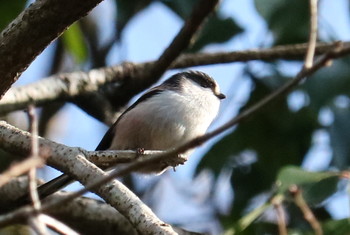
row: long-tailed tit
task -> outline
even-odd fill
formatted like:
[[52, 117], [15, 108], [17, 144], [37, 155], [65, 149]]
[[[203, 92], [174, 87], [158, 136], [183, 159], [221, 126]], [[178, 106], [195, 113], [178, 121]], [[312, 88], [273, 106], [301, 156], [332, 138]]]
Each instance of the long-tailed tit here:
[[[169, 78], [164, 83], [149, 90], [124, 112], [107, 132], [95, 150], [136, 150], [141, 148], [148, 150], [165, 150], [175, 147], [204, 134], [218, 113], [220, 104], [220, 100], [225, 98], [214, 79], [205, 73], [196, 71], [190, 71], [176, 74]], [[71, 177], [64, 174], [39, 187], [38, 191], [41, 197], [47, 196], [57, 191], [72, 181]], [[159, 170], [159, 165], [156, 167], [150, 166], [139, 170], [143, 173], [158, 173], [163, 171], [165, 167]]]

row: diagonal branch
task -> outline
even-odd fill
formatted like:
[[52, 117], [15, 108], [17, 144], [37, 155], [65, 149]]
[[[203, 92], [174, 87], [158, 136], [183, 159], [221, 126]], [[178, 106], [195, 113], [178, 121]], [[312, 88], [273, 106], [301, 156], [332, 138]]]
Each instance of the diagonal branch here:
[[308, 68], [312, 67], [315, 51], [317, 41], [318, 25], [318, 13], [317, 4], [318, 0], [309, 0], [310, 10], [310, 23], [309, 38], [308, 47], [305, 59], [304, 65], [307, 69]]

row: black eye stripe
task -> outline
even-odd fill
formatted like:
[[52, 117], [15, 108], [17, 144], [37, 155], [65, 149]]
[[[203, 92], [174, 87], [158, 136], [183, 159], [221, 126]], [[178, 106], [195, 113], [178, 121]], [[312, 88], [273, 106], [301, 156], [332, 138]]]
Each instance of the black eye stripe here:
[[216, 83], [214, 82], [213, 78], [212, 78], [208, 75], [204, 73], [197, 71], [191, 71], [183, 73], [183, 76], [188, 77], [186, 78], [190, 79], [195, 82], [201, 86], [205, 88], [212, 88], [216, 87]]
[[216, 83], [213, 78], [206, 74], [202, 72], [196, 71], [187, 71], [189, 72], [184, 72], [176, 74], [171, 77], [163, 83], [164, 88], [165, 88], [173, 90], [177, 90], [181, 89], [181, 80], [185, 79], [189, 79], [196, 83], [202, 87], [207, 88], [209, 88], [213, 90], [217, 87]]

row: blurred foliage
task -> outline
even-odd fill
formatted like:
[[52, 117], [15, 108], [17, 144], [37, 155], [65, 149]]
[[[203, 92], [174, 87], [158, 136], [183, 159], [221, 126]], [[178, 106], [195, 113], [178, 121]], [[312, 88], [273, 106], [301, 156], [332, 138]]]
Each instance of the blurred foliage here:
[[322, 69], [317, 72], [306, 81], [302, 88], [307, 92], [309, 99], [310, 103], [310, 107], [316, 109], [317, 112], [323, 107], [327, 106], [331, 106], [336, 98], [341, 95], [350, 96], [350, 69], [349, 65], [350, 61], [348, 57], [332, 61], [332, 66]]
[[78, 23], [74, 23], [76, 24], [71, 25], [64, 33], [62, 36], [62, 40], [64, 45], [67, 50], [67, 51], [71, 53], [75, 59], [75, 61], [79, 64], [83, 62], [87, 59], [87, 47], [85, 42], [84, 41], [84, 37]]
[[7, 226], [3, 228], [0, 229], [0, 235], [29, 235], [33, 234], [32, 230], [31, 229], [28, 225], [15, 224], [13, 225]]
[[309, 205], [317, 205], [321, 203], [337, 191], [337, 184], [339, 180], [340, 175], [333, 172], [308, 172], [297, 167], [293, 166], [287, 166], [282, 168], [278, 174], [276, 183], [277, 189], [278, 194], [289, 194], [289, 189], [294, 185], [298, 187], [298, 190], [301, 190], [303, 197]]
[[347, 130], [350, 130], [350, 121], [349, 123], [350, 113], [349, 106], [345, 107], [337, 107], [335, 106], [331, 108], [334, 115], [334, 120], [333, 124], [329, 127], [329, 131], [333, 153], [332, 165], [340, 169], [345, 170], [349, 168], [350, 162], [350, 132]]
[[286, 1], [284, 0], [255, 0], [256, 9], [265, 20], [274, 37], [274, 44], [280, 45], [283, 44], [287, 44], [300, 43], [307, 42], [309, 29], [309, 1], [301, 0]]
[[237, 25], [233, 19], [228, 17], [224, 18], [218, 14], [214, 14], [214, 15], [210, 17], [205, 25], [198, 34], [194, 44], [190, 46], [189, 52], [193, 52], [198, 51], [207, 45], [214, 43], [224, 43], [228, 41], [235, 35], [243, 31], [238, 25]]

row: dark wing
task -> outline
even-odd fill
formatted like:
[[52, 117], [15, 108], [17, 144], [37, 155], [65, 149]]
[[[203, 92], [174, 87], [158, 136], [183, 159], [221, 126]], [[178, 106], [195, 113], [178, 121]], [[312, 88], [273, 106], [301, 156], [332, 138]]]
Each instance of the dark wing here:
[[166, 87], [162, 86], [158, 86], [151, 89], [143, 95], [133, 104], [127, 109], [123, 112], [115, 122], [109, 129], [104, 136], [97, 147], [96, 147], [95, 151], [104, 150], [108, 149], [110, 147], [113, 140], [113, 138], [115, 134], [115, 128], [119, 121], [127, 112], [131, 110], [137, 105], [141, 102], [146, 100], [160, 93], [165, 90]]

